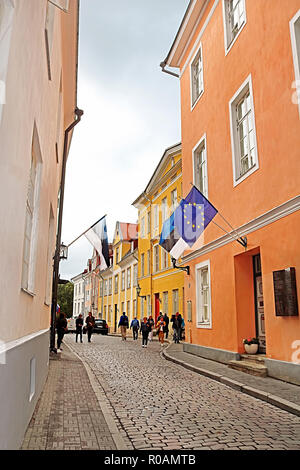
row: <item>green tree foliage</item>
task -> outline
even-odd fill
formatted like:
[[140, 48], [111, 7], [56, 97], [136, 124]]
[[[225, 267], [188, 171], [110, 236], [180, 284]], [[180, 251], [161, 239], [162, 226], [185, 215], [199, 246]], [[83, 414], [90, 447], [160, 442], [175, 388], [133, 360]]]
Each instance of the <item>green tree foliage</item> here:
[[59, 284], [58, 287], [58, 303], [60, 306], [60, 312], [65, 313], [66, 317], [68, 318], [72, 317], [73, 307], [73, 303], [74, 285], [70, 282], [66, 283], [68, 284]]

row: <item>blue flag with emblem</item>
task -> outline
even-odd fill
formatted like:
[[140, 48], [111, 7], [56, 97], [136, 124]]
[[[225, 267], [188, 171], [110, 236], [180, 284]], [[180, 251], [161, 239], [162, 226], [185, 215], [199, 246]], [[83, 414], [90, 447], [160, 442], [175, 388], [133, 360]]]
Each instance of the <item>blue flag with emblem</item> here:
[[194, 186], [186, 198], [182, 199], [179, 205], [172, 214], [169, 219], [164, 222], [159, 243], [173, 258], [178, 259], [186, 249], [191, 248], [217, 213], [218, 211], [198, 189]]

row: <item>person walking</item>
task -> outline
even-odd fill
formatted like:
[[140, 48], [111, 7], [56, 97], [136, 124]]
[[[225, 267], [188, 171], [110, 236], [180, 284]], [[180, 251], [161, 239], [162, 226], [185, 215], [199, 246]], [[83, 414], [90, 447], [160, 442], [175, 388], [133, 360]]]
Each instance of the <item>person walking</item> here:
[[166, 334], [165, 339], [169, 338], [168, 337], [169, 331], [169, 318], [167, 314], [165, 313], [163, 317], [163, 321], [165, 322], [165, 326], [164, 330], [165, 336]]
[[67, 331], [67, 321], [64, 313], [60, 313], [59, 317], [56, 322], [57, 336], [57, 352], [62, 352], [61, 345], [65, 332]]
[[151, 342], [153, 338], [153, 331], [155, 324], [155, 323], [151, 315], [150, 315], [148, 319], [149, 325], [150, 325], [149, 338], [148, 338], [150, 343]]
[[145, 316], [141, 324], [140, 330], [142, 334], [142, 347], [143, 347], [147, 348], [148, 340], [149, 333], [151, 329], [149, 322]]
[[95, 324], [95, 319], [90, 311], [88, 315], [86, 318], [86, 325], [88, 340], [88, 342], [91, 342], [91, 339], [93, 331]]
[[157, 323], [157, 327], [158, 337], [161, 347], [164, 345], [164, 339], [165, 325], [166, 327], [163, 317], [161, 317], [161, 318]]
[[78, 335], [80, 336], [80, 340], [81, 344], [83, 342], [82, 337], [83, 319], [82, 314], [79, 314], [78, 318], [76, 320], [76, 344], [78, 340]]
[[118, 326], [121, 329], [122, 341], [126, 341], [126, 333], [128, 326], [129, 328], [129, 323], [128, 318], [125, 312], [124, 311], [120, 318]]
[[171, 321], [173, 325], [173, 339], [175, 343], [179, 343], [182, 320], [182, 318], [181, 316], [178, 312], [174, 315], [172, 315]]
[[138, 320], [137, 317], [134, 317], [134, 318], [131, 322], [130, 328], [132, 328], [133, 338], [133, 340], [137, 340], [138, 338], [138, 333], [140, 325]]

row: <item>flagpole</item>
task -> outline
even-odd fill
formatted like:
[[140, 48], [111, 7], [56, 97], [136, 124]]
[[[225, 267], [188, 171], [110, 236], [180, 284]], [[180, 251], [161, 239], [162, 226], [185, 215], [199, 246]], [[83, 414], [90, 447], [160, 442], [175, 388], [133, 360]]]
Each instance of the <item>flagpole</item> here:
[[105, 215], [98, 220], [91, 226], [80, 235], [76, 238], [70, 243], [67, 246], [68, 248], [76, 241], [83, 236], [87, 232], [91, 229], [107, 216], [107, 214]]

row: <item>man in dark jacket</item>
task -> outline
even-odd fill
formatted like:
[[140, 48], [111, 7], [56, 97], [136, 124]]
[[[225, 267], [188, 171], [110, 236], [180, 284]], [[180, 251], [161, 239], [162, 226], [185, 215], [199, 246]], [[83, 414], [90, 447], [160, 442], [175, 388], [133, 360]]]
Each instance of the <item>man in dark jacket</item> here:
[[82, 344], [82, 335], [83, 321], [82, 314], [79, 314], [78, 318], [76, 320], [76, 343], [78, 339], [78, 335], [80, 335], [80, 341]]
[[57, 352], [61, 352], [61, 351], [60, 347], [65, 333], [67, 330], [67, 321], [64, 313], [60, 313], [59, 317], [56, 322], [57, 334]]
[[92, 314], [90, 311], [86, 319], [86, 325], [88, 338], [88, 342], [91, 342], [91, 338], [94, 326], [95, 326], [95, 319]]
[[122, 341], [126, 340], [126, 333], [128, 326], [129, 328], [129, 323], [128, 318], [125, 312], [124, 311], [122, 315], [120, 318], [119, 322], [118, 327], [120, 327], [122, 336]]
[[131, 323], [130, 328], [132, 328], [133, 334], [133, 339], [136, 340], [138, 339], [139, 324], [139, 319], [138, 321], [137, 317], [134, 317], [134, 318]]
[[182, 319], [181, 315], [178, 312], [174, 315], [172, 315], [171, 321], [173, 325], [173, 331], [174, 333], [173, 338], [175, 343], [179, 343], [180, 336], [181, 332]]
[[165, 313], [163, 317], [163, 321], [165, 322], [164, 332], [166, 336], [165, 335], [166, 340], [168, 338], [169, 328], [169, 318], [167, 314]]

